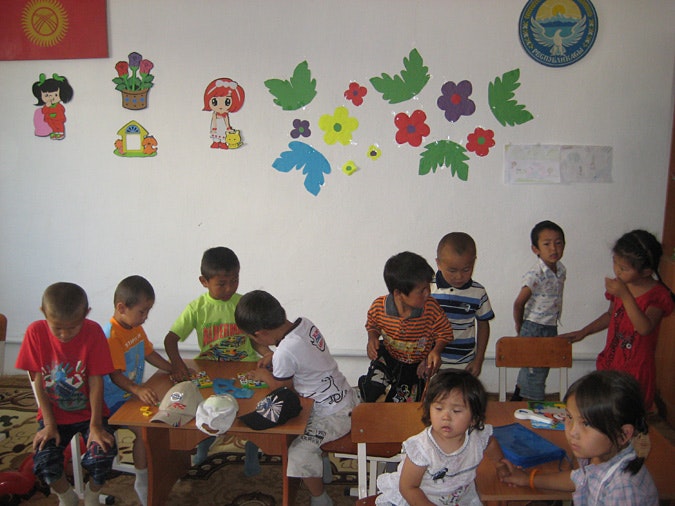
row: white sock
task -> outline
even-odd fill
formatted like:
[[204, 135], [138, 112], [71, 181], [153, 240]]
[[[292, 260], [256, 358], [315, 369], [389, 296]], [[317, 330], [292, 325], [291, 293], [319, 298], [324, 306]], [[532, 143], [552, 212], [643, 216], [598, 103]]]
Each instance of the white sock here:
[[135, 469], [136, 478], [135, 479], [134, 488], [138, 496], [142, 506], [147, 506], [148, 484], [148, 472], [147, 468], [145, 469]]
[[90, 487], [90, 483], [88, 482], [85, 487], [84, 496], [84, 506], [99, 506], [100, 502], [99, 501], [99, 491], [93, 492]]
[[59, 506], [77, 506], [79, 501], [79, 497], [71, 486], [66, 491], [61, 494], [55, 492], [59, 499]]
[[312, 496], [310, 504], [312, 506], [333, 506], [333, 501], [330, 497], [325, 490], [320, 496]]

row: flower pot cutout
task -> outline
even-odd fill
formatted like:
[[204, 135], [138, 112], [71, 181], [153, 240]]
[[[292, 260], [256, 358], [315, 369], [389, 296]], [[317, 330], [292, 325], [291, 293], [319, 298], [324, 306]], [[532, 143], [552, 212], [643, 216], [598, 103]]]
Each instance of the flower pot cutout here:
[[145, 109], [148, 104], [148, 90], [141, 90], [135, 91], [121, 90], [122, 96], [122, 106], [127, 109], [136, 110]]
[[150, 60], [143, 59], [142, 55], [136, 52], [133, 52], [128, 55], [128, 61], [120, 61], [116, 63], [115, 68], [119, 75], [112, 80], [116, 85], [115, 89], [122, 93], [122, 106], [127, 109], [134, 110], [138, 110], [145, 109], [148, 104], [148, 92], [154, 85], [153, 81], [155, 77], [149, 72], [153, 69], [154, 65]]

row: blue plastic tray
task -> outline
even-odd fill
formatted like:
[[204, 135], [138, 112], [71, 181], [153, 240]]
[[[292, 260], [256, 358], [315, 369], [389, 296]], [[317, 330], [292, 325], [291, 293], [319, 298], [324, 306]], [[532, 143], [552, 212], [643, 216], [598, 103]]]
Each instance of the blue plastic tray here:
[[549, 462], [563, 459], [566, 455], [565, 451], [531, 430], [517, 423], [493, 428], [493, 433], [500, 445], [505, 458], [514, 464], [526, 468]]

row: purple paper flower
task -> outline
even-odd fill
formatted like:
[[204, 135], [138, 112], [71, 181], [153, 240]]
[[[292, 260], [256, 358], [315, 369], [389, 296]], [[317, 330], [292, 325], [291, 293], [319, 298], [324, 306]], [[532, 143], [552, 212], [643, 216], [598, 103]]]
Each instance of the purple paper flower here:
[[133, 52], [128, 55], [130, 67], [134, 68], [138, 68], [142, 59], [142, 55], [136, 52]]
[[472, 92], [472, 85], [470, 81], [465, 80], [456, 84], [451, 81], [446, 82], [441, 88], [442, 95], [437, 99], [437, 105], [440, 109], [445, 111], [445, 116], [448, 121], [453, 122], [457, 121], [462, 116], [469, 116], [475, 112], [475, 103], [469, 97]]
[[310, 124], [308, 120], [294, 119], [293, 122], [293, 129], [290, 133], [291, 137], [295, 139], [299, 138], [300, 136], [307, 137], [311, 136]]

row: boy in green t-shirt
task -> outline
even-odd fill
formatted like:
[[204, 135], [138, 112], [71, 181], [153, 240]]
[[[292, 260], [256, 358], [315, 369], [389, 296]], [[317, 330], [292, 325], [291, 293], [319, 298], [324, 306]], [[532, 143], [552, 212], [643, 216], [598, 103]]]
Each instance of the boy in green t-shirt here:
[[[270, 348], [253, 343], [247, 335], [240, 331], [235, 322], [234, 312], [241, 295], [236, 293], [239, 283], [240, 264], [236, 255], [231, 249], [224, 247], [214, 247], [205, 251], [202, 258], [199, 281], [208, 291], [188, 304], [171, 328], [164, 340], [165, 350], [172, 366], [171, 376], [174, 381], [178, 382], [190, 379], [191, 372], [181, 357], [178, 347], [178, 343], [186, 340], [193, 330], [196, 331], [200, 352], [196, 358], [213, 360], [257, 362], [261, 356], [271, 353]], [[250, 442], [246, 443], [245, 475], [254, 475], [260, 472], [257, 454], [258, 448]], [[206, 459], [209, 448], [216, 437], [210, 437], [200, 443], [193, 461], [194, 465], [199, 465]]]

